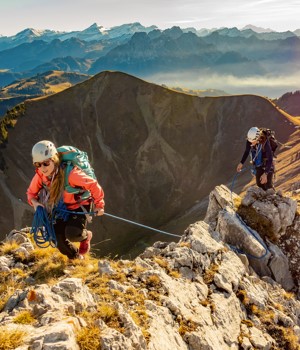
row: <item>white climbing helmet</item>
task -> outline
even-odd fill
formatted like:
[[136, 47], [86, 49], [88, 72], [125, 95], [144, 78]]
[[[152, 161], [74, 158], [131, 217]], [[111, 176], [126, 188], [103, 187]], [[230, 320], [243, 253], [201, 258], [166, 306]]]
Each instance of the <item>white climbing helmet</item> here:
[[248, 132], [247, 134], [247, 138], [249, 142], [257, 141], [260, 136], [260, 132], [259, 128], [255, 127], [251, 127]]
[[51, 141], [44, 140], [35, 144], [32, 149], [32, 153], [33, 163], [37, 162], [41, 162], [45, 160], [53, 157], [57, 152], [57, 150], [55, 146]]

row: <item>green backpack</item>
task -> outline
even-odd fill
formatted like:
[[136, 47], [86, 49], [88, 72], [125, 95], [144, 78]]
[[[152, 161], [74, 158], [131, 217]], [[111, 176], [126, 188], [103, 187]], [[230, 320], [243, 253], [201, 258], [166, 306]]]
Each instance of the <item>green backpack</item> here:
[[90, 192], [86, 190], [80, 189], [82, 188], [77, 188], [70, 186], [68, 178], [70, 173], [74, 166], [78, 167], [80, 169], [95, 180], [96, 178], [94, 171], [89, 161], [87, 153], [78, 149], [77, 147], [63, 145], [57, 148], [57, 150], [62, 156], [61, 162], [65, 168], [65, 190], [69, 193], [76, 194], [80, 194], [80, 198], [83, 200], [90, 198]]

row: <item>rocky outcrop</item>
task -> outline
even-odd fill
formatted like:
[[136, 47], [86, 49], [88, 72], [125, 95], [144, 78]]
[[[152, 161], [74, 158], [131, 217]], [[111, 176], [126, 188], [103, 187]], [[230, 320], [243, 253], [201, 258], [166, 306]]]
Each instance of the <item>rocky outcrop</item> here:
[[[186, 229], [179, 242], [157, 242], [132, 261], [103, 259], [96, 260], [93, 267], [85, 266], [86, 271], [92, 271], [81, 278], [75, 276], [76, 262], [70, 263], [66, 266], [62, 275], [54, 284], [36, 284], [35, 275], [30, 275], [30, 266], [17, 261], [15, 251], [1, 256], [0, 266], [6, 266], [5, 272], [12, 276], [18, 263], [19, 270], [27, 271], [27, 282], [22, 290], [18, 290], [7, 300], [0, 315], [0, 329], [7, 332], [20, 327], [26, 334], [18, 350], [37, 349], [107, 349], [196, 350], [209, 349], [213, 350], [246, 349], [299, 349], [300, 335], [300, 301], [281, 287], [291, 288], [288, 275], [288, 267], [275, 260], [284, 255], [275, 243], [265, 242], [269, 253], [260, 262], [271, 275], [257, 273], [257, 268], [248, 254], [264, 254], [256, 239], [248, 239], [244, 226], [235, 219], [229, 190], [224, 186], [219, 186], [212, 193], [206, 220], [194, 223]], [[264, 201], [272, 195], [281, 211], [287, 209], [279, 203], [288, 203], [292, 209], [294, 203], [274, 193], [265, 195]], [[16, 324], [16, 318], [24, 311], [28, 311], [35, 321], [30, 324]], [[9, 236], [9, 241], [23, 240], [24, 232], [14, 231]], [[234, 244], [239, 246], [239, 252], [232, 248]]]
[[[300, 262], [299, 245], [299, 230], [297, 233], [298, 217], [296, 214], [297, 206], [297, 201], [281, 195], [273, 190], [264, 191], [257, 187], [250, 187], [246, 193], [243, 199], [236, 195], [231, 193], [229, 189], [225, 186], [218, 186], [210, 193], [210, 200], [205, 220], [220, 234], [220, 239], [228, 244], [239, 254], [246, 257], [250, 265], [258, 275], [271, 277], [283, 286], [286, 290], [298, 289], [299, 285], [299, 272], [298, 267]], [[284, 243], [286, 235], [292, 236], [288, 242], [294, 241], [295, 246], [292, 256], [287, 248], [288, 243]], [[238, 207], [237, 212], [234, 203], [238, 203]]]

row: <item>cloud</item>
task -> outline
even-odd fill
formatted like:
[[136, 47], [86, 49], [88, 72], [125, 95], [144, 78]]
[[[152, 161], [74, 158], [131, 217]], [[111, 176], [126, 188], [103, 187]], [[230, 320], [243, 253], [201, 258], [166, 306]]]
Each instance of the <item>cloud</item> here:
[[[139, 22], [145, 25], [156, 25], [161, 28], [165, 28], [172, 24], [195, 26], [195, 28], [237, 27], [241, 28], [248, 24], [251, 24], [265, 28], [270, 27], [276, 30], [296, 30], [299, 26], [300, 0], [289, 0], [288, 3], [281, 0], [229, 0], [225, 1], [215, 0], [132, 0], [123, 1], [117, 0], [85, 0], [83, 5], [82, 0], [54, 0], [46, 2], [39, 0], [0, 0], [1, 5], [0, 20], [0, 34], [7, 35], [12, 35], [28, 27], [39, 29], [48, 28], [58, 30], [81, 30], [95, 22], [108, 28], [126, 23]], [[12, 21], [16, 13], [22, 14], [16, 21]]]
[[203, 17], [201, 18], [197, 18], [185, 19], [173, 21], [167, 21], [164, 23], [174, 24], [183, 25], [188, 24], [192, 24], [199, 23], [207, 21], [211, 21], [215, 18], [213, 17]]
[[271, 98], [279, 97], [286, 92], [295, 91], [300, 89], [300, 72], [297, 74], [286, 76], [281, 76], [263, 77], [259, 76], [243, 77], [242, 78], [230, 75], [214, 74], [209, 74], [206, 72], [197, 70], [199, 71], [180, 72], [174, 73], [162, 73], [153, 75], [146, 77], [146, 81], [151, 81], [157, 84], [164, 84], [170, 87], [178, 87], [201, 90], [206, 89], [214, 89], [223, 90], [228, 93], [235, 94], [256, 94], [270, 97]]

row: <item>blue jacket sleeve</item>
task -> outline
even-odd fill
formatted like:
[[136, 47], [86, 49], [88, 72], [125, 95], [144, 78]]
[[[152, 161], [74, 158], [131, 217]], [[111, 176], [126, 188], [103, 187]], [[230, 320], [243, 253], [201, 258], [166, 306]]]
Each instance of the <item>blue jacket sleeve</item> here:
[[251, 144], [247, 139], [246, 143], [246, 147], [244, 153], [240, 162], [240, 163], [244, 164], [249, 155], [251, 147]]

